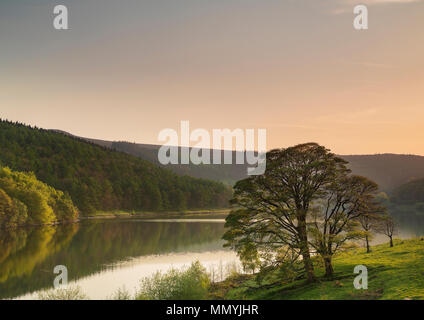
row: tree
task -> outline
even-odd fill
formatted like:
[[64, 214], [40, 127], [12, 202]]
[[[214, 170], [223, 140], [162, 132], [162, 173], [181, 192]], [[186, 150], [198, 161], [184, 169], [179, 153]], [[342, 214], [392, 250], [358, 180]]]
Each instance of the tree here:
[[255, 245], [253, 244], [246, 244], [239, 253], [240, 260], [243, 268], [243, 272], [251, 271], [253, 274], [260, 265], [260, 259]]
[[384, 212], [384, 208], [380, 206], [376, 196], [378, 189], [378, 185], [364, 177], [352, 175], [347, 175], [348, 171], [339, 171], [340, 176], [325, 188], [321, 199], [315, 201], [311, 216], [311, 222], [309, 225], [310, 241], [311, 245], [322, 258], [325, 266], [325, 277], [331, 277], [334, 272], [332, 265], [332, 258], [336, 252], [348, 247], [348, 241], [360, 239], [364, 236], [360, 229], [360, 224], [367, 220], [367, 226], [371, 226], [373, 221], [379, 215]]
[[382, 219], [379, 230], [382, 233], [389, 237], [390, 241], [390, 247], [393, 247], [393, 236], [398, 232], [396, 223], [395, 222], [392, 217], [387, 215]]
[[45, 184], [38, 180], [33, 173], [16, 172], [9, 169], [10, 168], [0, 166], [0, 224], [4, 227], [14, 227], [26, 224], [44, 224], [59, 221], [64, 221], [75, 220], [78, 216], [78, 210], [74, 205], [70, 196]]
[[372, 214], [365, 214], [358, 218], [359, 222], [363, 231], [363, 237], [365, 240], [366, 247], [367, 253], [371, 253], [370, 244], [371, 239], [372, 241], [373, 236], [372, 232], [375, 231], [378, 226], [380, 221], [379, 221], [378, 217]]
[[12, 199], [8, 196], [4, 190], [0, 189], [0, 216], [2, 215], [6, 215], [12, 213], [13, 209], [13, 203]]
[[267, 153], [267, 169], [263, 175], [250, 177], [244, 180], [237, 182], [234, 188], [234, 196], [231, 202], [235, 208], [226, 219], [226, 225], [229, 229], [224, 236], [227, 245], [241, 252], [245, 246], [254, 244], [258, 250], [268, 253], [277, 252], [282, 248], [286, 247], [301, 254], [306, 276], [308, 282], [316, 281], [308, 239], [307, 220], [311, 213], [311, 206], [313, 202], [322, 198], [326, 193], [324, 189], [333, 184], [337, 177], [348, 172], [345, 161], [337, 157], [324, 147], [314, 143], [307, 143], [288, 148], [273, 150]]
[[[388, 196], [383, 192], [377, 193], [378, 186], [375, 186], [373, 192], [372, 191], [373, 202], [370, 206], [370, 210], [360, 216], [358, 220], [360, 224], [363, 231], [363, 238], [365, 239], [366, 245], [367, 253], [370, 253], [370, 242], [373, 237], [373, 232], [378, 232], [381, 228], [382, 222], [384, 221], [386, 214], [386, 210], [385, 206], [388, 202]], [[382, 204], [382, 206], [379, 205]]]

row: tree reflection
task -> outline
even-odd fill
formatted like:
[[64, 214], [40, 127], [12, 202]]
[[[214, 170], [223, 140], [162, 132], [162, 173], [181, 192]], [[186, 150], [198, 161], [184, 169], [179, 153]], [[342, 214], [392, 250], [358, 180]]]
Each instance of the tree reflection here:
[[164, 254], [174, 252], [193, 252], [222, 250], [221, 236], [224, 232], [224, 224], [220, 223], [203, 222], [199, 223], [181, 222], [143, 222], [139, 220], [93, 220], [83, 222], [79, 224], [73, 224], [1, 231], [0, 238], [0, 298], [9, 298], [46, 288], [51, 287], [54, 279], [53, 268], [57, 265], [65, 265], [68, 269], [70, 281], [84, 277], [103, 270], [109, 265], [129, 258], [155, 254]]

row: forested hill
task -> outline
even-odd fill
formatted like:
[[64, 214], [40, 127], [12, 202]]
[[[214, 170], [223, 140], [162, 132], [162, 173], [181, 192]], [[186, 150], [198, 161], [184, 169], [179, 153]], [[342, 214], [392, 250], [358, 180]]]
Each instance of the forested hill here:
[[[52, 131], [62, 133], [71, 137], [79, 138], [88, 142], [132, 155], [153, 163], [161, 167], [171, 170], [179, 175], [186, 175], [198, 178], [212, 180], [224, 183], [228, 186], [233, 186], [237, 181], [247, 177], [247, 165], [243, 164], [235, 164], [236, 155], [233, 151], [233, 164], [212, 164], [206, 165], [182, 164], [162, 165], [158, 160], [158, 151], [161, 146], [157, 145], [133, 143], [122, 141], [111, 141], [95, 139], [83, 137], [78, 137], [66, 132], [59, 130], [52, 130]], [[179, 152], [181, 152], [182, 147], [179, 147]], [[208, 153], [212, 154], [211, 149]]]
[[18, 171], [34, 172], [37, 178], [43, 182], [59, 190], [69, 193], [73, 201], [83, 214], [99, 210], [148, 210], [152, 211], [165, 210], [200, 209], [226, 207], [231, 196], [231, 191], [221, 183], [184, 176], [179, 176], [169, 170], [163, 169], [148, 161], [76, 138], [49, 130], [34, 128], [21, 124], [0, 120], [0, 164]]
[[418, 204], [421, 208], [424, 213], [424, 179], [416, 179], [418, 180], [413, 180], [396, 188], [393, 193], [392, 199], [395, 204], [407, 204], [405, 205], [414, 204]]
[[[424, 178], [424, 156], [389, 154], [377, 154], [375, 155], [342, 155], [341, 157], [348, 161], [350, 167], [355, 174], [365, 176], [378, 183], [381, 189], [387, 192], [391, 192], [398, 186], [414, 179]], [[238, 165], [233, 161], [234, 164], [230, 165], [178, 165], [164, 166], [181, 175], [186, 175], [219, 181], [231, 185], [237, 181], [247, 177], [247, 165]], [[156, 145], [139, 144], [126, 142], [117, 142], [98, 140], [83, 138], [94, 143], [127, 153], [149, 161], [158, 164], [157, 153], [160, 146]], [[232, 158], [235, 159], [235, 151]]]
[[[158, 165], [169, 169], [180, 175], [188, 175], [194, 177], [213, 180], [225, 183], [227, 185], [232, 186], [239, 180], [247, 178], [247, 164], [236, 164], [236, 152], [232, 152], [233, 164], [217, 164], [197, 165], [193, 164], [163, 165], [158, 162], [158, 151], [161, 146], [155, 145], [151, 145], [131, 143], [118, 141], [119, 142], [113, 142], [109, 145], [112, 149], [127, 153], [154, 163]], [[107, 143], [104, 141], [92, 140], [93, 143]], [[207, 150], [210, 154], [212, 160], [212, 150]], [[224, 158], [224, 154], [221, 149], [222, 160]], [[183, 149], [183, 147], [179, 147], [179, 153]]]

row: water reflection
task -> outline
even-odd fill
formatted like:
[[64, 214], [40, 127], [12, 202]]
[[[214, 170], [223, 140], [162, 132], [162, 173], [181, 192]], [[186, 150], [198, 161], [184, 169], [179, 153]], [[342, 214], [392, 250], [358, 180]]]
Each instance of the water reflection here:
[[[236, 261], [235, 253], [223, 249], [221, 238], [224, 232], [224, 220], [159, 220], [119, 219], [117, 220], [89, 220], [76, 224], [40, 227], [10, 231], [0, 231], [0, 298], [10, 298], [14, 297], [35, 298], [31, 293], [51, 287], [54, 279], [53, 268], [57, 265], [65, 265], [69, 272], [69, 281], [76, 281], [91, 298], [103, 299], [124, 285], [131, 291], [139, 284], [139, 279], [156, 271], [186, 265], [197, 259], [207, 266]], [[416, 217], [399, 219], [400, 225], [399, 237], [408, 238], [424, 235], [424, 217]], [[374, 244], [388, 242], [387, 236], [378, 236], [374, 238]]]
[[[14, 297], [45, 288], [51, 287], [54, 278], [53, 269], [55, 265], [64, 265], [68, 267], [70, 281], [98, 273], [136, 257], [175, 253], [183, 253], [190, 252], [193, 260], [197, 258], [194, 253], [222, 251], [222, 244], [221, 237], [224, 231], [224, 223], [219, 223], [202, 221], [198, 223], [190, 222], [149, 222], [137, 220], [93, 220], [70, 225], [42, 227], [3, 232], [0, 236], [0, 298], [7, 298]], [[138, 280], [141, 276], [133, 280]]]

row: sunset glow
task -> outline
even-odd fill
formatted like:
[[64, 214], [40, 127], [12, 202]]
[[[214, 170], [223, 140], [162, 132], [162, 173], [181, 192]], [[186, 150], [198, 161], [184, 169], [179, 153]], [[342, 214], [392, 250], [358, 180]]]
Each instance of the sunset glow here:
[[253, 1], [249, 0], [208, 1], [204, 0], [154, 1], [73, 1], [69, 3], [70, 30], [58, 32], [51, 26], [53, 1], [39, 1], [37, 5], [27, 1], [1, 1], [0, 6], [0, 38], [2, 42], [0, 53], [0, 114], [2, 118], [47, 128], [64, 130], [76, 135], [94, 138], [158, 144], [157, 135], [164, 128], [178, 128], [180, 120], [189, 120], [193, 126], [210, 130], [214, 128], [267, 128], [269, 148], [282, 147], [314, 140], [340, 154], [404, 153], [424, 155], [424, 41], [424, 1], [361, 1], [369, 5], [369, 30], [357, 31], [352, 26], [354, 1], [346, 0]]

